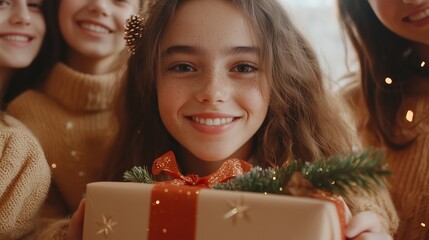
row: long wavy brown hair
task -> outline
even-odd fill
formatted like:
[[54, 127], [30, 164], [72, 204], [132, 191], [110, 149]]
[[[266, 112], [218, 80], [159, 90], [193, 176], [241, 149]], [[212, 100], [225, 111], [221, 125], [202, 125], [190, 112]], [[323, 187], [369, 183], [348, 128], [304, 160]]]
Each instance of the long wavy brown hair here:
[[[256, 34], [262, 50], [262, 58], [269, 73], [269, 84], [271, 89], [269, 109], [264, 122], [254, 137], [253, 156], [264, 166], [281, 166], [293, 158], [305, 161], [311, 161], [345, 151], [351, 151], [351, 139], [347, 128], [331, 100], [331, 95], [327, 93], [318, 61], [313, 49], [294, 25], [282, 6], [275, 0], [224, 0], [243, 11]], [[160, 46], [166, 26], [176, 11], [187, 0], [158, 0], [152, 7], [143, 31], [143, 37], [137, 41], [135, 54], [129, 59], [122, 90], [119, 97], [118, 115], [120, 120], [120, 130], [107, 173], [108, 178], [112, 180], [121, 180], [124, 172], [136, 165], [151, 167], [153, 160], [167, 151], [177, 149], [178, 144], [168, 132], [162, 123], [158, 109], [156, 79], [160, 58]]]
[[[339, 20], [342, 27], [351, 41], [357, 55], [360, 66], [360, 76], [363, 95], [369, 112], [369, 120], [364, 127], [375, 133], [379, 139], [386, 143], [390, 147], [398, 149], [402, 148], [408, 145], [412, 140], [408, 139], [399, 140], [394, 130], [396, 126], [395, 122], [399, 106], [403, 98], [403, 93], [407, 91], [411, 74], [409, 66], [404, 61], [405, 55], [409, 54], [411, 42], [393, 33], [382, 24], [375, 14], [368, 2], [364, 0], [338, 0]], [[393, 78], [393, 83], [388, 86], [385, 82], [386, 77]]]

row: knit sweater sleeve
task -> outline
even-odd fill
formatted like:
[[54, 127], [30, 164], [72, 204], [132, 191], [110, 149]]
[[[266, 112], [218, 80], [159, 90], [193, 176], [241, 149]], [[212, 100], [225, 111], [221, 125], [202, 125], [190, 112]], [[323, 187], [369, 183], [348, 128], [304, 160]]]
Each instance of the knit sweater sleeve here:
[[399, 219], [393, 203], [389, 193], [387, 187], [385, 187], [375, 192], [364, 191], [354, 192], [350, 192], [343, 197], [353, 216], [364, 211], [371, 211], [377, 214], [379, 220], [384, 232], [388, 233], [392, 235], [397, 231], [399, 224]]
[[38, 211], [44, 200], [48, 191], [50, 180], [50, 171], [41, 147], [29, 131], [22, 128], [11, 127], [3, 125], [0, 128], [0, 224], [0, 239], [19, 239], [31, 233], [35, 227]]
[[52, 220], [45, 219], [41, 224], [41, 226], [39, 227], [37, 235], [36, 240], [62, 240], [66, 239], [67, 232], [70, 219], [50, 219]]

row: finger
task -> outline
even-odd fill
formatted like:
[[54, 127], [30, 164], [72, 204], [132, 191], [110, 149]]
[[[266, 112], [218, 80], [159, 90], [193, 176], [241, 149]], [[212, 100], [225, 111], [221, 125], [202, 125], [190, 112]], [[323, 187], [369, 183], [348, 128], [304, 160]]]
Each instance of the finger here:
[[341, 196], [337, 198], [343, 203], [343, 205], [345, 212], [345, 222], [348, 223], [352, 217], [351, 211], [350, 210], [342, 197]]
[[68, 229], [67, 240], [80, 240], [82, 239], [83, 227], [84, 217], [85, 203], [85, 199], [82, 199], [77, 210], [74, 212], [71, 218]]
[[358, 214], [352, 217], [348, 224], [347, 223], [346, 236], [349, 238], [354, 238], [360, 234], [365, 232], [376, 233], [381, 231], [381, 228], [379, 220], [377, 216], [374, 212], [369, 211], [365, 211]]
[[347, 239], [360, 240], [393, 240], [392, 236], [391, 236], [386, 233], [377, 233], [365, 232], [354, 238], [349, 238]]

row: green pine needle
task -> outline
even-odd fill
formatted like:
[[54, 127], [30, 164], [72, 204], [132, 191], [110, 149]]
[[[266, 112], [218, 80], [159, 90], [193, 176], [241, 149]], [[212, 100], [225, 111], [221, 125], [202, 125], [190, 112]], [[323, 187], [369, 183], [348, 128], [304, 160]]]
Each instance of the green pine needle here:
[[132, 182], [145, 183], [151, 184], [155, 183], [154, 178], [149, 172], [147, 168], [146, 167], [134, 166], [130, 171], [126, 171], [123, 176], [124, 181]]
[[287, 167], [283, 168], [273, 168], [263, 169], [259, 166], [255, 167], [249, 172], [243, 175], [238, 176], [232, 179], [225, 183], [221, 183], [213, 186], [214, 189], [233, 190], [255, 192], [280, 193], [283, 189], [284, 184], [288, 181], [294, 172], [298, 170], [298, 161], [292, 161]]
[[356, 188], [360, 189], [373, 190], [374, 186], [383, 186], [383, 178], [390, 175], [390, 171], [384, 167], [384, 157], [381, 153], [369, 150], [368, 150], [358, 155], [345, 156], [339, 155], [329, 158], [326, 160], [321, 160], [311, 163], [306, 163], [301, 171], [305, 178], [309, 180], [315, 188], [331, 193], [338, 194], [342, 194], [347, 190], [355, 192]]
[[300, 167], [297, 161], [292, 161], [287, 167], [263, 169], [257, 166], [249, 172], [243, 175], [232, 179], [225, 183], [217, 184], [213, 188], [217, 189], [247, 191], [256, 192], [278, 193], [282, 192], [294, 172], [300, 171], [305, 178], [316, 188], [332, 194], [342, 194], [348, 190], [354, 192], [357, 187], [368, 190], [374, 190], [374, 184], [379, 187], [383, 186], [382, 178], [386, 176], [390, 175], [390, 171], [383, 166], [384, 163], [382, 154], [371, 150], [368, 150], [360, 154], [354, 154], [350, 156], [339, 155], [326, 159], [319, 160], [311, 163], [307, 162]]

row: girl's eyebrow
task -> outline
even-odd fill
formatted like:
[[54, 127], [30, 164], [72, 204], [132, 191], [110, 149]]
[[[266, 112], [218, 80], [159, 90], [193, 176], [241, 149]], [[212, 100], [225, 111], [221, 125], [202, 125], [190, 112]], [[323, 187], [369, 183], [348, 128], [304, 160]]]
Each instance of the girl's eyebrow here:
[[[199, 47], [190, 46], [186, 45], [173, 45], [164, 50], [161, 54], [162, 57], [164, 57], [175, 54], [189, 54], [194, 55], [199, 54], [203, 54], [205, 51]], [[257, 55], [260, 53], [260, 49], [258, 47], [250, 46], [237, 46], [239, 47], [235, 47], [229, 48], [223, 51], [225, 55], [251, 54]]]
[[164, 50], [161, 54], [162, 57], [164, 57], [175, 54], [190, 54], [194, 55], [203, 52], [201, 48], [191, 46], [183, 45], [173, 45]]
[[247, 54], [252, 54], [257, 55], [261, 52], [260, 51], [258, 47], [250, 46], [240, 46], [238, 47], [233, 47], [225, 51], [224, 50], [225, 54], [230, 55]]

